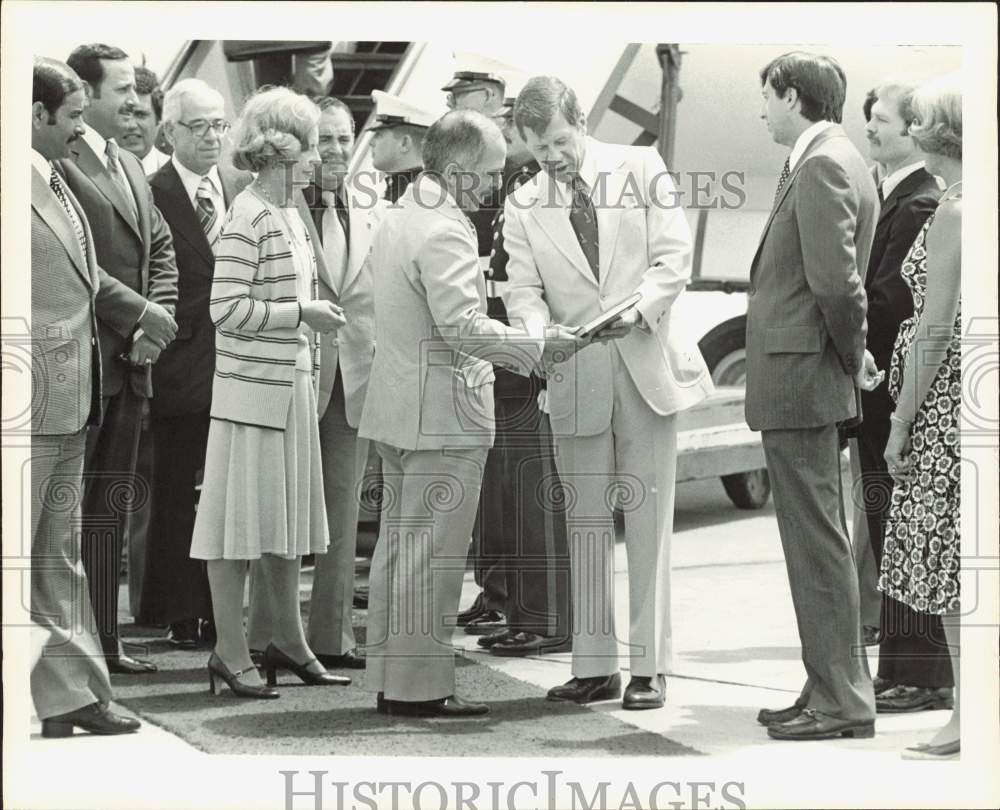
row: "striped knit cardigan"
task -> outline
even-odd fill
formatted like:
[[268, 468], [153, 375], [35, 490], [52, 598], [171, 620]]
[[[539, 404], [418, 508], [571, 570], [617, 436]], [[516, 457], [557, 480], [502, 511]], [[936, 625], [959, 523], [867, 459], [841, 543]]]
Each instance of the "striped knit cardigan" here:
[[[280, 214], [248, 187], [235, 198], [223, 225], [216, 257], [210, 305], [211, 316], [216, 328], [216, 367], [213, 382], [211, 417], [234, 422], [284, 430], [293, 390], [301, 310], [297, 294], [295, 265], [290, 244], [280, 227]], [[312, 261], [312, 298], [318, 298], [316, 263], [307, 231], [307, 243]], [[314, 338], [312, 364], [313, 385], [318, 380], [319, 344]], [[300, 216], [296, 210], [289, 210], [289, 216]]]

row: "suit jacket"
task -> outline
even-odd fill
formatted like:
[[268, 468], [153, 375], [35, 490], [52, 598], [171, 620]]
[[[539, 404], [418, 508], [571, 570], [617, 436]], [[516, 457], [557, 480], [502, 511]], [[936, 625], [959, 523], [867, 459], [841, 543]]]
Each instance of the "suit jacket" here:
[[370, 195], [362, 195], [349, 184], [345, 189], [349, 222], [347, 267], [341, 285], [336, 285], [326, 263], [319, 235], [310, 212], [310, 206], [322, 205], [322, 201], [313, 199], [311, 187], [306, 189], [299, 201], [300, 214], [308, 229], [315, 249], [320, 297], [342, 306], [347, 324], [336, 332], [320, 335], [321, 361], [317, 402], [319, 417], [323, 416], [329, 403], [338, 368], [343, 382], [347, 422], [352, 427], [357, 428], [361, 418], [375, 347], [375, 320], [373, 296], [374, 287], [370, 256], [374, 227], [383, 204]]
[[[896, 186], [885, 200], [878, 218], [864, 286], [868, 301], [868, 322], [867, 346], [879, 368], [888, 371], [894, 345], [901, 323], [913, 314], [913, 297], [900, 273], [903, 260], [930, 214], [936, 209], [940, 191], [933, 176], [921, 167], [905, 178]], [[888, 393], [888, 384], [883, 384], [873, 391], [861, 391], [865, 418], [887, 419], [894, 408]]]
[[864, 361], [866, 300], [862, 276], [867, 266], [878, 210], [876, 188], [866, 165], [839, 125], [833, 125], [816, 136], [793, 169], [767, 221], [751, 266], [746, 339], [747, 370], [746, 415], [748, 425], [755, 430], [808, 428], [834, 424], [857, 417], [857, 398], [853, 377]]
[[376, 349], [358, 435], [406, 450], [489, 447], [494, 439], [493, 359], [504, 359], [527, 373], [537, 360], [524, 347], [508, 349], [503, 341], [520, 337], [517, 332], [489, 318], [486, 313], [486, 286], [479, 266], [476, 234], [470, 221], [434, 180], [422, 176], [410, 186], [394, 207], [385, 211], [374, 237], [371, 257], [374, 279]]
[[[599, 238], [599, 282], [595, 279], [571, 225], [567, 208], [550, 202], [555, 199], [550, 176], [542, 171], [511, 194], [505, 205], [504, 243], [509, 256], [507, 267], [508, 283], [503, 297], [512, 326], [523, 326], [532, 337], [539, 339], [546, 324], [582, 325], [636, 292], [643, 296], [638, 306], [646, 325], [614, 343], [643, 400], [655, 412], [664, 416], [693, 406], [713, 390], [708, 370], [693, 337], [671, 330], [670, 312], [690, 276], [691, 235], [683, 211], [674, 203], [673, 184], [660, 157], [652, 148], [608, 145], [589, 138], [587, 148], [604, 183], [603, 192], [593, 191]], [[593, 344], [549, 371], [548, 398], [553, 434], [586, 436], [599, 434], [610, 425], [614, 396], [609, 345]]]
[[118, 357], [130, 350], [134, 331], [147, 300], [157, 303], [173, 313], [177, 298], [177, 272], [170, 232], [162, 216], [155, 206], [139, 160], [125, 149], [120, 151], [120, 161], [136, 202], [139, 217], [136, 222], [116, 183], [84, 139], [75, 141], [75, 159], [59, 161], [59, 166], [70, 188], [84, 209], [93, 235], [98, 264], [109, 274], [142, 298], [124, 295], [120, 285], [96, 299], [103, 374], [103, 393], [106, 398], [120, 391], [128, 375], [135, 393], [143, 397], [145, 388], [142, 373], [128, 373], [128, 368]]
[[[175, 317], [179, 329], [174, 341], [163, 351], [153, 369], [154, 397], [151, 401], [152, 414], [158, 418], [203, 412], [209, 409], [215, 364], [215, 328], [209, 310], [215, 258], [194, 208], [172, 161], [168, 161], [149, 180], [155, 204], [164, 217], [171, 234], [178, 274], [178, 294]], [[224, 171], [219, 169], [223, 196], [228, 210], [233, 199], [251, 180], [249, 173]]]
[[83, 210], [70, 191], [67, 198], [76, 211], [87, 236], [87, 251], [84, 255], [70, 219], [44, 177], [32, 166], [31, 180], [32, 394], [32, 433], [39, 435], [71, 434], [99, 421], [101, 396], [101, 366], [97, 344], [96, 297], [101, 284], [93, 248], [93, 240]]

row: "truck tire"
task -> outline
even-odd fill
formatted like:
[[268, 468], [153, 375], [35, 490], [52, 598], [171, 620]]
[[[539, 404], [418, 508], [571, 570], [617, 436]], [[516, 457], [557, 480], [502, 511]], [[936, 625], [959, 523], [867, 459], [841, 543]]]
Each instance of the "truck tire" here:
[[[708, 333], [698, 344], [716, 385], [745, 386], [746, 370], [745, 335], [746, 325], [745, 318], [735, 318], [721, 324]], [[755, 470], [722, 476], [721, 480], [726, 494], [737, 508], [751, 510], [762, 508], [769, 499], [771, 488], [766, 467]]]

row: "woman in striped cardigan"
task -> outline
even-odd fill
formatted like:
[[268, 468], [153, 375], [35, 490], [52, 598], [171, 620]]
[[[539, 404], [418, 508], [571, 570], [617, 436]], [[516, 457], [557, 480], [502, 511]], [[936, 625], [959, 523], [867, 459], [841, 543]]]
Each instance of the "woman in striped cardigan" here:
[[[274, 698], [274, 671], [288, 668], [309, 684], [350, 683], [349, 679], [328, 674], [309, 649], [303, 631], [298, 600], [300, 557], [326, 551], [329, 535], [324, 504], [314, 386], [318, 375], [318, 332], [330, 332], [345, 324], [339, 307], [316, 298], [316, 260], [293, 199], [311, 179], [316, 161], [319, 111], [312, 102], [284, 87], [261, 91], [248, 100], [235, 133], [234, 166], [258, 173], [255, 181], [233, 200], [218, 243], [210, 309], [216, 328], [216, 363], [204, 481], [190, 556], [207, 561], [218, 641], [208, 664], [211, 690], [219, 677], [239, 696]], [[269, 683], [266, 687], [252, 662], [243, 626], [243, 597], [248, 561], [256, 561], [254, 598], [268, 598], [274, 634], [263, 659]]]

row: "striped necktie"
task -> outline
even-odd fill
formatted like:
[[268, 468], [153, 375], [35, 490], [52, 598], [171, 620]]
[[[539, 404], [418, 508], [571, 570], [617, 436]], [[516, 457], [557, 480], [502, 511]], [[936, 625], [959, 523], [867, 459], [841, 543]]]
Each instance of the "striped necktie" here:
[[571, 186], [572, 199], [569, 217], [572, 226], [595, 279], [599, 281], [599, 252], [598, 229], [594, 207], [586, 183], [578, 176], [573, 179]]
[[80, 245], [85, 262], [87, 259], [87, 242], [86, 233], [76, 211], [68, 199], [60, 177], [57, 171], [53, 168], [50, 177], [49, 185], [65, 211], [72, 224], [75, 233]]
[[778, 184], [776, 189], [772, 206], [776, 205], [780, 196], [784, 186], [790, 175], [790, 157], [785, 160], [779, 179]]
[[211, 180], [206, 176], [201, 179], [196, 195], [196, 213], [214, 256], [217, 250], [221, 226], [218, 214], [213, 198]]

